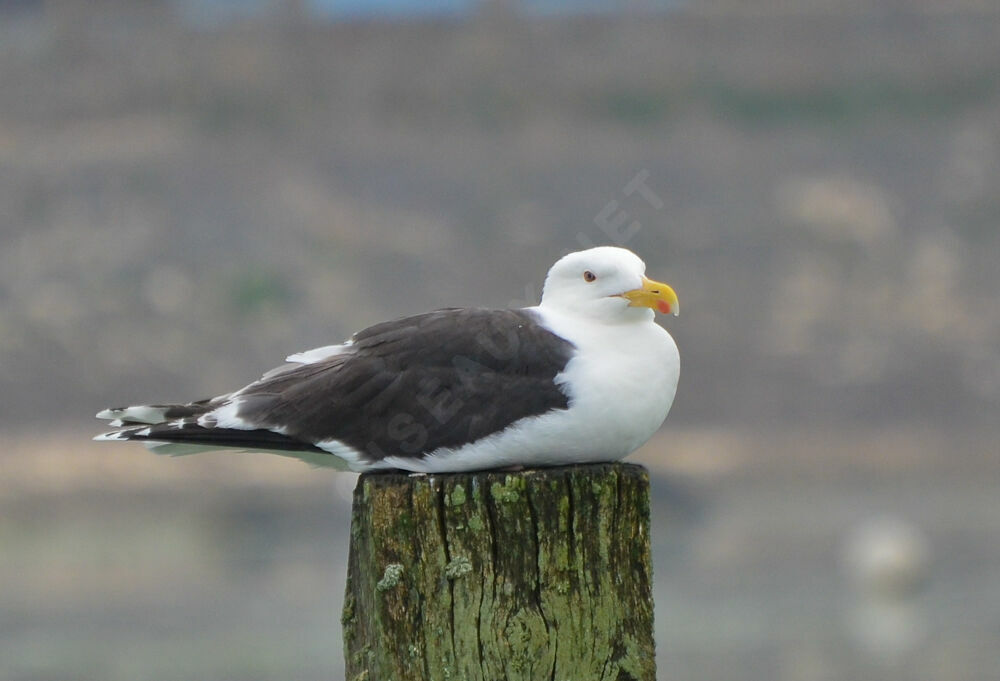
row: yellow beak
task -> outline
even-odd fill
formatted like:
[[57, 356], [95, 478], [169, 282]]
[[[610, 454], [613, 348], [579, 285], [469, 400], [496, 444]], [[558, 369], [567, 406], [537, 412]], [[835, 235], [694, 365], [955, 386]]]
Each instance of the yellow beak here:
[[643, 277], [643, 284], [641, 288], [625, 292], [621, 296], [629, 301], [629, 306], [641, 306], [659, 310], [661, 313], [679, 315], [679, 303], [676, 293], [669, 285]]

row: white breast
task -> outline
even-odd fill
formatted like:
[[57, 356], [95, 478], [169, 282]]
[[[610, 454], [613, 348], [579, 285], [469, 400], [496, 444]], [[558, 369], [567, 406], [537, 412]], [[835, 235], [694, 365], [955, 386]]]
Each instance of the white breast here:
[[549, 327], [575, 344], [579, 350], [559, 378], [571, 397], [568, 415], [574, 423], [573, 432], [566, 432], [567, 440], [577, 442], [578, 449], [595, 457], [624, 457], [646, 442], [662, 424], [673, 402], [679, 375], [679, 354], [672, 337], [652, 320], [652, 313], [642, 316], [642, 321], [610, 325], [596, 322], [586, 323], [577, 318], [567, 319], [543, 310], [543, 315]]

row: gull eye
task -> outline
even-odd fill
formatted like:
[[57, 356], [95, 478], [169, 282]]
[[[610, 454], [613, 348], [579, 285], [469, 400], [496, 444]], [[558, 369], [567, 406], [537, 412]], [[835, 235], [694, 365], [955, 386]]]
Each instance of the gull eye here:
[[589, 283], [595, 281], [597, 277], [592, 271], [586, 270], [583, 274], [584, 280]]

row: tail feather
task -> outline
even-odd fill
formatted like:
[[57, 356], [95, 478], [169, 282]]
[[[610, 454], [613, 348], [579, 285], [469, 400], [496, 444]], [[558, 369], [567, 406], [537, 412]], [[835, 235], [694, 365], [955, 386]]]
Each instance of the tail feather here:
[[202, 445], [209, 447], [232, 447], [244, 449], [259, 449], [293, 451], [324, 451], [309, 443], [265, 429], [245, 430], [231, 428], [203, 427], [193, 420], [184, 420], [148, 425], [129, 425], [98, 435], [93, 439], [101, 441], [132, 441]]
[[167, 405], [142, 405], [105, 409], [97, 414], [98, 418], [109, 420], [108, 424], [112, 429], [93, 438], [98, 441], [137, 441], [143, 443], [154, 453], [179, 456], [220, 449], [248, 451], [263, 451], [297, 458], [316, 466], [346, 469], [346, 463], [338, 457], [310, 443], [264, 428], [237, 428], [216, 426], [217, 419], [210, 418], [199, 421], [199, 417], [219, 407], [228, 395], [192, 403]]
[[214, 408], [221, 398], [213, 398], [185, 404], [149, 405], [138, 405], [105, 409], [96, 414], [96, 418], [120, 422], [113, 425], [120, 426], [135, 424], [145, 424], [154, 425], [173, 420], [199, 416]]

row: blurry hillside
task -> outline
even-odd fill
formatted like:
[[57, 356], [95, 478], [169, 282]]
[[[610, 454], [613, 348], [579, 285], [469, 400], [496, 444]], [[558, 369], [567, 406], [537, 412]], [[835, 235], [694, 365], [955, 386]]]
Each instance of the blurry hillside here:
[[[108, 403], [200, 397], [236, 387], [296, 350], [333, 342], [374, 321], [442, 306], [529, 304], [537, 299], [546, 267], [563, 252], [619, 237], [680, 293], [683, 315], [667, 321], [686, 362], [673, 423], [829, 424], [873, 422], [981, 424], [995, 417], [1000, 397], [1000, 178], [1000, 14], [992, 3], [887, 2], [876, 12], [857, 2], [829, 12], [817, 1], [790, 15], [765, 2], [731, 15], [731, 3], [692, 3], [671, 13], [523, 19], [501, 8], [465, 17], [405, 23], [320, 23], [295, 10], [206, 27], [187, 22], [166, 3], [0, 3], [0, 289], [0, 426], [46, 419], [83, 420]], [[637, 177], [658, 201], [627, 189]], [[627, 211], [619, 231], [602, 227]]]

